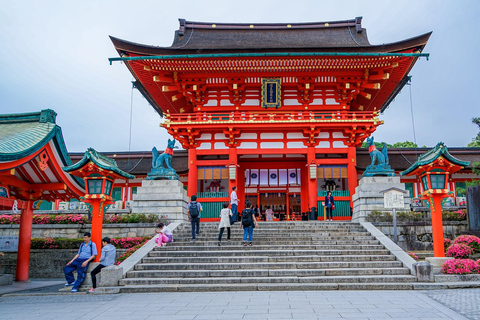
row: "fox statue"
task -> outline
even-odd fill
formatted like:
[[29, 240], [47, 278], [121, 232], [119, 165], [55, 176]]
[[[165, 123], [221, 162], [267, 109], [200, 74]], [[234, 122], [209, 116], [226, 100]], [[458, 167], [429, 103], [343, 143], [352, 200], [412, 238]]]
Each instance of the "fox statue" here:
[[373, 137], [369, 137], [368, 139], [367, 137], [367, 144], [369, 148], [369, 153], [371, 158], [371, 162], [370, 166], [381, 165], [388, 165], [389, 161], [387, 151], [387, 146], [384, 142], [383, 147], [381, 152], [377, 150], [375, 145], [374, 143], [374, 139]]
[[173, 169], [171, 165], [171, 163], [173, 156], [173, 150], [175, 147], [175, 139], [171, 140], [169, 138], [168, 142], [167, 147], [165, 150], [165, 152], [159, 155], [159, 153], [155, 146], [152, 150], [153, 157], [152, 160], [152, 167], [153, 169], [166, 167], [168, 169]]

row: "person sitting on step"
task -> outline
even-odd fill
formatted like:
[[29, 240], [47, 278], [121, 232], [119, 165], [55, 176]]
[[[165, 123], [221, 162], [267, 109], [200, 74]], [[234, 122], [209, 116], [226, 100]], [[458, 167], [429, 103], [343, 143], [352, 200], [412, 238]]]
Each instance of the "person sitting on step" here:
[[157, 242], [157, 246], [164, 246], [169, 242], [173, 242], [173, 234], [171, 230], [163, 223], [160, 223], [156, 226], [159, 228], [154, 231], [159, 234], [155, 239], [156, 244]]

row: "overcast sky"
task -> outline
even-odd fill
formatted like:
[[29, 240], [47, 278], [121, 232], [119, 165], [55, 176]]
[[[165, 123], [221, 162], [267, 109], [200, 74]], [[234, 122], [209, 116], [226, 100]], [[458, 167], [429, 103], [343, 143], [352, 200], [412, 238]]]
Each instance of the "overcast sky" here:
[[[411, 88], [417, 145], [433, 146], [442, 140], [450, 147], [466, 146], [479, 131], [470, 118], [480, 116], [480, 107], [478, 102], [480, 67], [478, 55], [480, 51], [480, 40], [478, 20], [480, 15], [480, 1], [364, 1], [282, 1], [243, 0], [239, 1], [120, 1], [2, 1], [0, 8], [0, 51], [3, 57], [0, 66], [0, 113], [32, 112], [50, 108], [58, 113], [57, 122], [62, 128], [67, 147], [70, 152], [83, 152], [90, 146], [99, 151], [129, 151], [131, 96], [131, 74], [120, 61], [109, 66], [108, 58], [118, 56], [108, 36], [110, 35], [138, 43], [170, 47], [180, 17], [192, 21], [254, 23], [268, 22], [294, 23], [350, 19], [363, 15], [362, 27], [367, 28], [370, 43], [377, 44], [399, 41], [431, 31], [433, 34], [424, 52], [430, 53], [430, 60], [419, 59], [412, 71], [412, 87], [406, 86], [381, 117], [385, 122], [374, 134], [375, 140], [391, 143], [414, 139], [410, 98]], [[138, 92], [134, 89], [131, 146], [132, 151], [150, 150], [154, 146], [162, 150], [166, 145], [166, 130], [158, 126], [161, 118]]]

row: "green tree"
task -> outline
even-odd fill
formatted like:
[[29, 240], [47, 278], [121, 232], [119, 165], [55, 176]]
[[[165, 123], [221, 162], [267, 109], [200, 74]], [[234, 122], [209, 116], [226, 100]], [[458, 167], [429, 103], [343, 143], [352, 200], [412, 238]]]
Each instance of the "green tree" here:
[[393, 148], [418, 148], [418, 145], [416, 143], [408, 141], [404, 141], [406, 142], [398, 142], [394, 144], [393, 143]]
[[[480, 147], [480, 132], [479, 132], [476, 137], [472, 139], [472, 142], [471, 142], [466, 146], [471, 147]], [[480, 117], [477, 117], [472, 119], [472, 123], [476, 124], [479, 128], [480, 130]]]

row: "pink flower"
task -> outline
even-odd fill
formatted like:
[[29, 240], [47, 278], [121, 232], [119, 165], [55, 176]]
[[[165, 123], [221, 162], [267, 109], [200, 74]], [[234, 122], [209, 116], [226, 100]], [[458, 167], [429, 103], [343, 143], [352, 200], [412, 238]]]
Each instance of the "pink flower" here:
[[470, 259], [456, 259], [452, 260], [449, 260], [444, 263], [442, 270], [443, 273], [450, 274], [464, 274], [479, 273], [480, 271], [480, 267], [478, 263]]

